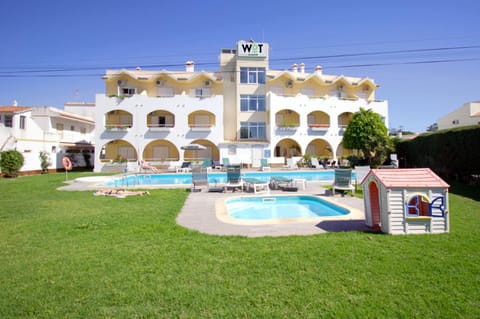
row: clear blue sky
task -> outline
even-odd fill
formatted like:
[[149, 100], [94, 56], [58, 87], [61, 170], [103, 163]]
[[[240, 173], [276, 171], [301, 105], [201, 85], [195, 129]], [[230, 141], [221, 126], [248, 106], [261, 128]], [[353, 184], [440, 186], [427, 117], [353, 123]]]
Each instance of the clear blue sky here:
[[[22, 106], [48, 105], [61, 108], [66, 101], [95, 101], [95, 94], [105, 92], [101, 78], [106, 68], [113, 68], [158, 65], [158, 69], [183, 69], [184, 61], [193, 60], [197, 63], [196, 69], [217, 71], [220, 48], [234, 48], [237, 40], [254, 38], [257, 42], [270, 42], [270, 68], [275, 69], [289, 69], [292, 63], [306, 63], [306, 72], [311, 72], [315, 65], [322, 65], [324, 73], [373, 78], [381, 86], [377, 91], [377, 98], [389, 100], [390, 127], [422, 132], [439, 117], [470, 101], [480, 101], [480, 0], [434, 1], [411, 0], [401, 1], [304, 1], [223, 1], [167, 1], [143, 0], [127, 1], [95, 0], [71, 1], [1, 0], [0, 8], [0, 105], [10, 105], [14, 99]], [[452, 62], [422, 63], [448, 60]]]

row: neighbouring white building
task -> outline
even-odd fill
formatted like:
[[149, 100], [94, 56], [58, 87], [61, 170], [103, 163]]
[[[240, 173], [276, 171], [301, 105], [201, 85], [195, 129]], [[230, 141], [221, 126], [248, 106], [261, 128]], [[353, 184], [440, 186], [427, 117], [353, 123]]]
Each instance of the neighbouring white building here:
[[469, 102], [464, 104], [452, 112], [444, 116], [439, 118], [436, 123], [439, 130], [445, 129], [449, 129], [458, 127], [474, 125], [480, 125], [480, 100], [475, 102]]
[[62, 164], [62, 159], [65, 155], [70, 158], [74, 167], [93, 167], [94, 135], [95, 123], [93, 118], [83, 116], [52, 107], [45, 106], [35, 107], [17, 106], [15, 102], [13, 106], [0, 106], [0, 152], [6, 150], [18, 150], [24, 157], [24, 164], [20, 171], [21, 174], [33, 174], [41, 172], [39, 153], [44, 152], [48, 155], [51, 164], [48, 169], [54, 171], [63, 169]]
[[[371, 78], [324, 74], [321, 66], [316, 66], [308, 73], [304, 64], [295, 64], [288, 70], [269, 70], [269, 44], [239, 41], [235, 49], [222, 49], [220, 53], [220, 70], [216, 72], [196, 71], [194, 62], [188, 60], [184, 70], [178, 71], [132, 69], [107, 70], [103, 78], [106, 86], [105, 92], [96, 96], [95, 171], [109, 171], [119, 160], [134, 164], [142, 159], [160, 167], [173, 167], [184, 161], [205, 157], [220, 161], [224, 158], [229, 158], [231, 162], [259, 168], [261, 158], [267, 158], [271, 165], [283, 165], [287, 158], [309, 154], [313, 156], [337, 160], [350, 154], [342, 145], [343, 134], [354, 113], [361, 108], [370, 109], [382, 116], [387, 126], [388, 120], [388, 102], [374, 98], [378, 86]], [[203, 145], [205, 149], [197, 151], [183, 151], [181, 147], [192, 143]]]

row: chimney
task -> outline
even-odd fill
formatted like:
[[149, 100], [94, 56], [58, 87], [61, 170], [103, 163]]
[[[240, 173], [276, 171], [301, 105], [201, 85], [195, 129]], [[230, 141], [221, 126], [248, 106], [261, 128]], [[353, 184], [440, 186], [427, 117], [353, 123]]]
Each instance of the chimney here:
[[322, 67], [318, 65], [315, 67], [315, 72], [319, 75], [323, 74], [322, 73]]
[[298, 68], [296, 63], [295, 62], [292, 66], [292, 72], [297, 73]]
[[185, 65], [186, 69], [186, 72], [194, 72], [194, 63], [195, 65], [194, 61], [187, 61]]
[[16, 107], [17, 105], [18, 107], [18, 103], [17, 100], [13, 100], [13, 101], [12, 105]]
[[300, 65], [300, 73], [305, 73], [305, 65], [306, 64], [302, 63]]

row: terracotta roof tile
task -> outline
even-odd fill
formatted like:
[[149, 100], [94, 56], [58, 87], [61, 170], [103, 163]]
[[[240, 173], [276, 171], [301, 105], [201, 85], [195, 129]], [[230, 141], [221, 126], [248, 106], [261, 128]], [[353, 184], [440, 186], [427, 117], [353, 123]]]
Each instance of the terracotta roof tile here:
[[[380, 182], [388, 188], [407, 188], [422, 187], [420, 188], [429, 187], [449, 187], [449, 185], [428, 168], [418, 168], [414, 169], [372, 169], [367, 176], [371, 174], [376, 175]], [[366, 180], [366, 176], [362, 182]]]
[[3, 113], [19, 113], [27, 111], [32, 109], [31, 107], [13, 106], [0, 106], [0, 112]]

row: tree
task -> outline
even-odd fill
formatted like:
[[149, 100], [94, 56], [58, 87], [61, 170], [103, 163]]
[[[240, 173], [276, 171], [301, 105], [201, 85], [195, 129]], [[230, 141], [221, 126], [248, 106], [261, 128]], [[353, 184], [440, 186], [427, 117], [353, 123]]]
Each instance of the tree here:
[[367, 163], [374, 167], [382, 164], [385, 160], [393, 148], [392, 142], [388, 135], [388, 130], [383, 121], [380, 115], [374, 112], [370, 109], [366, 110], [360, 107], [360, 111], [355, 113], [344, 134], [343, 139], [344, 148], [360, 150]]
[[19, 152], [15, 150], [9, 150], [0, 153], [0, 166], [5, 176], [10, 177], [16, 177], [20, 169], [24, 163], [24, 159], [23, 155]]

